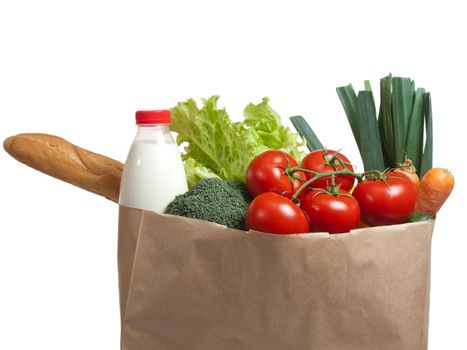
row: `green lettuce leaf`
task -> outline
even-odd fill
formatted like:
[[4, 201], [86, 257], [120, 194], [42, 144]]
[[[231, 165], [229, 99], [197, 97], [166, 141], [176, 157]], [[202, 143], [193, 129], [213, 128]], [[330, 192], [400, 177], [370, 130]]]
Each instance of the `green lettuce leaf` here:
[[214, 172], [201, 164], [192, 158], [189, 157], [184, 160], [184, 164], [188, 185], [190, 189], [194, 185], [201, 180], [207, 178], [220, 178]]
[[171, 130], [178, 133], [177, 142], [180, 145], [187, 143], [184, 149], [183, 159], [192, 158], [203, 166], [209, 169], [221, 178], [245, 181], [244, 179], [247, 167], [251, 158], [251, 154], [247, 145], [237, 131], [226, 112], [225, 109], [217, 109], [217, 102], [219, 96], [213, 96], [208, 99], [203, 101], [203, 107], [199, 110], [193, 98], [183, 103], [178, 103], [171, 111], [172, 117]]
[[298, 161], [303, 158], [304, 152], [298, 150], [298, 146], [303, 146], [304, 142], [299, 143], [297, 139], [298, 135], [282, 125], [279, 115], [270, 107], [266, 97], [259, 105], [249, 104], [245, 109], [244, 114], [245, 118], [244, 122], [232, 122], [225, 110], [217, 107], [218, 96], [213, 96], [203, 101], [203, 108], [198, 108], [196, 102], [192, 99], [177, 104], [171, 111], [172, 116], [171, 131], [178, 133], [177, 144], [182, 147], [182, 155], [189, 184], [191, 186], [203, 178], [216, 177], [224, 179], [245, 181], [245, 175], [249, 164], [255, 156], [269, 149], [281, 149], [291, 153]]
[[299, 162], [305, 155], [304, 152], [298, 149], [298, 147], [307, 145], [302, 141], [301, 143], [297, 142], [298, 133], [294, 133], [287, 127], [282, 125], [280, 116], [273, 110], [269, 104], [269, 98], [264, 97], [261, 103], [255, 105], [251, 103], [244, 109], [244, 124], [255, 129], [263, 144], [270, 149], [281, 149], [289, 153]]
[[252, 158], [257, 155], [261, 153], [270, 149], [270, 148], [264, 145], [263, 141], [260, 135], [256, 129], [252, 127], [247, 127], [244, 123], [240, 122], [236, 122], [232, 125], [243, 140], [250, 152], [252, 156]]

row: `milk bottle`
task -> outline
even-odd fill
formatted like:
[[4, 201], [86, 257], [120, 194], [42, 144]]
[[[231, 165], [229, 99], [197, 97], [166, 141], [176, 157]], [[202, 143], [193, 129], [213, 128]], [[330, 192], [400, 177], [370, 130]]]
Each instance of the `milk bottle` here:
[[186, 176], [178, 148], [169, 130], [171, 119], [170, 110], [152, 110], [136, 112], [136, 123], [138, 127], [137, 133], [129, 152], [124, 168], [121, 182], [119, 204], [123, 206], [148, 210], [161, 213], [165, 211], [166, 207], [177, 195], [188, 191]]

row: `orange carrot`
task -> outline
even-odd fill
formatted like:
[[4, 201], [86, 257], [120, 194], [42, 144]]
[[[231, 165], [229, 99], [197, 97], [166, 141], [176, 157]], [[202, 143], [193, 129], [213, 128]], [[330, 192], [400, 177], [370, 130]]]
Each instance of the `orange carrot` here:
[[419, 186], [419, 190], [416, 211], [424, 213], [434, 217], [449, 196], [454, 186], [454, 177], [448, 169], [438, 168], [433, 168], [427, 171], [421, 180]]

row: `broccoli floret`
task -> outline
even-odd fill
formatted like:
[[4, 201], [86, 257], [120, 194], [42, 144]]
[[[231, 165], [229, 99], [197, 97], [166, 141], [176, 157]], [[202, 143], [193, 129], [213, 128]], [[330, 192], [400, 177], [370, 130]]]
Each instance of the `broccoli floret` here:
[[228, 181], [217, 178], [208, 178], [200, 181], [196, 184], [187, 192], [178, 196], [167, 206], [166, 213], [214, 222], [224, 225], [231, 228], [245, 229], [245, 214], [251, 198], [244, 183], [237, 181]]
[[236, 190], [240, 192], [245, 201], [247, 201], [249, 204], [252, 200], [252, 197], [247, 188], [245, 184], [245, 183], [242, 182], [237, 180], [226, 180], [227, 184]]

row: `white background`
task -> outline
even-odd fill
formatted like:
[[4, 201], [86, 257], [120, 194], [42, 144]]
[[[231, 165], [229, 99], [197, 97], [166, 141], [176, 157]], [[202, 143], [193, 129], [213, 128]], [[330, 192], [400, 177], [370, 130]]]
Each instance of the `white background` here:
[[[359, 155], [334, 87], [351, 82], [362, 89], [364, 79], [370, 79], [377, 96], [379, 79], [388, 73], [412, 77], [418, 85], [430, 90], [433, 98], [435, 137], [434, 164], [453, 169], [457, 181], [455, 191], [438, 216], [433, 242], [430, 335], [430, 349], [466, 349], [465, 324], [467, 309], [466, 262], [467, 233], [464, 225], [466, 189], [462, 179], [467, 176], [463, 146], [465, 127], [459, 126], [466, 116], [466, 70], [465, 35], [467, 28], [462, 2], [396, 1], [320, 1], [231, 1], [52, 1], [11, 0], [0, 2], [0, 139], [22, 132], [43, 132], [61, 136], [78, 145], [123, 161], [135, 133], [134, 112], [138, 109], [159, 109], [171, 107], [178, 101], [218, 94], [233, 119], [240, 119], [245, 105], [269, 95], [272, 106], [285, 118], [298, 114], [304, 115], [328, 148], [340, 148], [355, 163], [359, 164]], [[116, 252], [117, 244], [117, 205], [104, 199], [41, 174], [15, 161], [2, 150], [0, 154], [0, 349], [119, 349], [119, 321]]]

